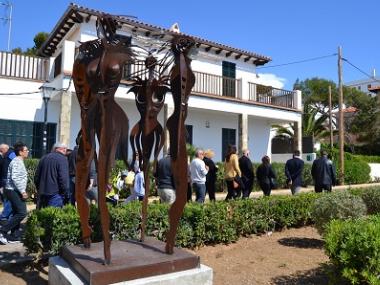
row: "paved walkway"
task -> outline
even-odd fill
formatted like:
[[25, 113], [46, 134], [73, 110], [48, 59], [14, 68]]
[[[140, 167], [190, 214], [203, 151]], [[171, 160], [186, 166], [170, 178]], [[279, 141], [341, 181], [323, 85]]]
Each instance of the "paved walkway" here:
[[[22, 243], [17, 243], [15, 244], [0, 245], [0, 268], [8, 264], [16, 263], [20, 263], [32, 260], [31, 257], [26, 255], [26, 250]], [[341, 186], [337, 186], [332, 189], [334, 190], [343, 190], [349, 188], [357, 188], [376, 187], [380, 187], [380, 183], [373, 183], [369, 184], [349, 185]], [[291, 193], [289, 189], [279, 189], [272, 191], [272, 195], [290, 195]], [[224, 200], [226, 196], [226, 193], [216, 193], [216, 200]], [[262, 197], [263, 193], [260, 191], [251, 193], [251, 197], [254, 198]], [[306, 188], [302, 188], [301, 192], [303, 193], [315, 191], [313, 187], [308, 187]], [[35, 204], [28, 204], [28, 211], [35, 209]], [[151, 197], [149, 200], [151, 201], [158, 200], [158, 197]], [[196, 199], [194, 195], [193, 200]], [[3, 208], [0, 206], [0, 210]], [[209, 198], [207, 196], [206, 200]]]

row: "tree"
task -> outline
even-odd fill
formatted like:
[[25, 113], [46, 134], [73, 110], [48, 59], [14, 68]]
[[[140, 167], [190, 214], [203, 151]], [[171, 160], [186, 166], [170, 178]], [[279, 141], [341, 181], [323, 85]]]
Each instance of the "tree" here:
[[[306, 104], [304, 107], [304, 111], [302, 117], [302, 137], [312, 137], [317, 140], [329, 136], [329, 129], [327, 125], [328, 114], [320, 114], [318, 110], [314, 106]], [[294, 124], [289, 127], [278, 125], [273, 126], [276, 130], [276, 136], [291, 138], [294, 138]]]
[[36, 34], [33, 40], [34, 42], [34, 46], [31, 48], [27, 48], [26, 51], [21, 51], [23, 50], [19, 47], [13, 49], [12, 52], [13, 53], [17, 54], [21, 54], [25, 55], [34, 56], [36, 55], [38, 50], [48, 38], [49, 34], [45, 32], [40, 32]]
[[303, 81], [297, 80], [293, 86], [293, 89], [302, 91], [302, 101], [303, 105], [310, 105], [320, 113], [324, 114], [328, 113], [328, 109], [329, 101], [328, 103], [329, 90], [329, 86], [331, 86], [332, 92], [332, 108], [335, 109], [338, 107], [338, 90], [336, 85], [333, 81], [319, 78], [315, 77], [316, 78], [307, 79]]
[[[380, 137], [378, 104], [376, 99], [363, 92], [351, 87], [344, 86], [343, 89], [345, 107], [355, 107], [356, 111], [354, 115], [345, 119], [345, 137], [350, 139], [352, 135], [356, 135], [360, 141], [365, 144], [380, 144]], [[303, 124], [310, 124], [304, 128], [306, 134], [309, 130], [315, 132], [319, 128], [317, 137], [323, 137], [326, 132], [319, 129], [321, 120], [328, 118], [328, 87], [331, 86], [332, 90], [332, 106], [333, 110], [338, 108], [338, 90], [335, 83], [326, 79], [316, 78], [313, 78], [302, 81], [297, 80], [294, 85], [294, 89], [302, 90], [302, 99], [304, 106], [304, 116], [309, 113], [308, 119], [303, 119]], [[313, 116], [316, 121], [313, 124]], [[315, 113], [316, 109], [319, 116]], [[352, 143], [349, 139], [347, 142]], [[323, 125], [327, 126], [327, 122]], [[334, 125], [337, 122], [333, 121]]]

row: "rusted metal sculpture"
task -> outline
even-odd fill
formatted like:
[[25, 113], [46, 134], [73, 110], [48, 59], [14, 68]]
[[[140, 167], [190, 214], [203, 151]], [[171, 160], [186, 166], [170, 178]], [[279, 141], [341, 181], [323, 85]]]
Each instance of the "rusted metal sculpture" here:
[[[139, 165], [144, 173], [145, 185], [145, 191], [146, 195], [144, 196], [142, 210], [141, 233], [140, 239], [144, 242], [147, 214], [147, 208], [150, 185], [149, 173], [150, 171], [150, 158], [154, 147], [154, 160], [153, 164], [155, 167], [158, 156], [164, 144], [165, 137], [163, 129], [160, 123], [158, 122], [157, 117], [163, 106], [165, 101], [165, 94], [169, 89], [167, 81], [169, 77], [158, 74], [158, 80], [155, 76], [155, 68], [159, 64], [156, 58], [151, 55], [145, 59], [145, 67], [148, 72], [147, 79], [142, 79], [138, 76], [134, 77], [133, 86], [129, 91], [135, 93], [135, 100], [137, 108], [140, 114], [140, 119], [131, 130], [130, 139], [131, 147], [134, 154], [137, 150], [139, 154]], [[133, 156], [132, 165], [135, 165], [135, 156]]]
[[[84, 247], [90, 247], [91, 241], [91, 229], [88, 224], [89, 210], [85, 197], [90, 163], [94, 156], [96, 143], [95, 138], [99, 140], [98, 171], [99, 207], [100, 211], [102, 232], [104, 241], [104, 252], [105, 264], [109, 264], [111, 259], [110, 252], [109, 217], [105, 201], [105, 193], [110, 171], [114, 163], [116, 148], [119, 143], [123, 158], [127, 165], [128, 133], [128, 118], [113, 98], [121, 79], [122, 73], [122, 68], [127, 62], [132, 63], [137, 59], [132, 51], [130, 38], [121, 36], [116, 34], [116, 21], [110, 16], [99, 17], [97, 22], [98, 40], [82, 43], [79, 49], [79, 53], [74, 63], [73, 78], [77, 95], [81, 110], [81, 124], [82, 138], [79, 146], [77, 162], [76, 187], [76, 198], [81, 222]], [[186, 136], [185, 122], [187, 115], [187, 104], [190, 93], [195, 81], [195, 77], [190, 66], [191, 60], [188, 55], [194, 42], [191, 38], [172, 33], [170, 42], [164, 43], [156, 53], [164, 53], [159, 60], [149, 52], [147, 57], [143, 60], [144, 68], [132, 75], [130, 92], [135, 94], [136, 105], [141, 117], [135, 126], [131, 129], [130, 139], [132, 151], [139, 153], [139, 164], [144, 173], [146, 193], [143, 204], [141, 230], [141, 240], [144, 241], [147, 212], [147, 205], [149, 189], [149, 170], [151, 154], [154, 153], [155, 163], [164, 143], [164, 132], [162, 126], [158, 123], [157, 117], [163, 106], [166, 92], [171, 91], [174, 103], [174, 111], [167, 122], [167, 128], [169, 132], [172, 164], [172, 169], [176, 191], [176, 199], [169, 211], [170, 228], [166, 236], [167, 241], [165, 251], [171, 255], [173, 251], [178, 224], [186, 202], [187, 190], [187, 169]], [[169, 75], [164, 75], [170, 67]], [[136, 165], [133, 159], [132, 166]]]
[[169, 132], [170, 140], [171, 165], [176, 189], [176, 199], [169, 211], [169, 223], [170, 227], [166, 237], [166, 252], [172, 255], [175, 242], [175, 238], [179, 221], [186, 203], [187, 193], [187, 167], [186, 136], [185, 121], [187, 117], [188, 100], [192, 89], [195, 83], [195, 76], [190, 66], [191, 60], [188, 55], [191, 48], [195, 43], [191, 38], [177, 35], [172, 39], [171, 48], [174, 55], [174, 65], [171, 70], [170, 75], [170, 85], [174, 103], [174, 111], [167, 121], [166, 126]]
[[111, 259], [110, 252], [109, 215], [105, 199], [106, 189], [111, 168], [114, 164], [116, 148], [119, 144], [123, 159], [127, 164], [128, 148], [128, 117], [114, 99], [114, 95], [119, 85], [122, 75], [122, 67], [132, 59], [132, 51], [130, 47], [131, 37], [123, 37], [115, 34], [117, 25], [115, 19], [107, 16], [98, 18], [97, 25], [98, 35], [100, 39], [87, 42], [81, 44], [78, 55], [74, 62], [73, 79], [81, 111], [81, 124], [82, 138], [80, 142], [77, 159], [76, 182], [76, 199], [81, 222], [83, 243], [85, 247], [90, 247], [91, 241], [91, 229], [88, 223], [89, 215], [89, 207], [85, 199], [85, 193], [87, 189], [87, 183], [90, 163], [93, 158], [96, 145], [95, 134], [99, 142], [98, 167], [98, 202], [101, 220], [101, 225], [104, 242], [104, 264], [109, 264]]

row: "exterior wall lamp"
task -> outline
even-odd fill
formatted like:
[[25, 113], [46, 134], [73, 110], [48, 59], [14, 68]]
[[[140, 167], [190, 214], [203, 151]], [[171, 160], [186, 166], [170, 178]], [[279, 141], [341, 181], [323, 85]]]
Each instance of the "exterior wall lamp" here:
[[42, 97], [44, 104], [44, 119], [43, 130], [43, 134], [42, 151], [43, 149], [42, 155], [45, 155], [47, 152], [47, 122], [48, 108], [48, 104], [52, 94], [55, 89], [54, 87], [49, 86], [45, 84], [44, 84], [39, 88], [42, 89]]

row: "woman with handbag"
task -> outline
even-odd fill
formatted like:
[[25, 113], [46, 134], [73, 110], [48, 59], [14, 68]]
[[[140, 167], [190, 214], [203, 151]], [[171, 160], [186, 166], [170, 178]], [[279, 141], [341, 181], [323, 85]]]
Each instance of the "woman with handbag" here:
[[259, 184], [265, 196], [270, 196], [271, 192], [271, 190], [276, 188], [276, 182], [275, 184], [276, 175], [270, 163], [270, 159], [266, 154], [263, 158], [262, 156], [262, 162], [257, 169], [256, 176]]
[[228, 193], [225, 200], [240, 198], [243, 184], [241, 178], [241, 171], [239, 167], [238, 159], [236, 147], [237, 146], [229, 145], [227, 151], [224, 164], [225, 170], [225, 179], [227, 186]]

